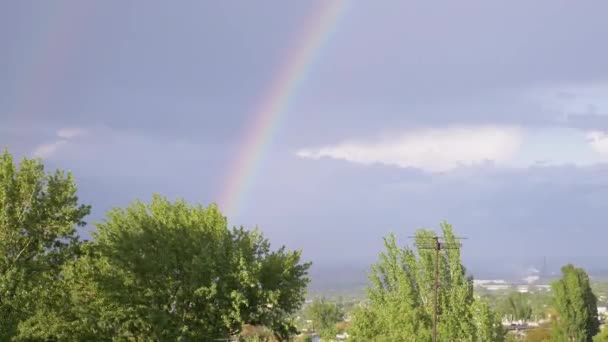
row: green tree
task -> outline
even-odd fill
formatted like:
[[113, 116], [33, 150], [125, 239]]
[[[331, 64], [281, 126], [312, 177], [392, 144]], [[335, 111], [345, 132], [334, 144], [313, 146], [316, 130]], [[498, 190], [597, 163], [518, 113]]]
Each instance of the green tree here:
[[526, 336], [524, 339], [525, 342], [551, 342], [551, 328], [549, 324], [544, 324], [532, 329], [531, 329], [526, 332]]
[[509, 321], [515, 321], [520, 320], [524, 322], [524, 323], [530, 320], [532, 316], [531, 295], [527, 293], [511, 292], [508, 296], [503, 299], [499, 305], [499, 311], [502, 315], [506, 316]]
[[320, 336], [329, 338], [334, 337], [337, 332], [335, 324], [343, 319], [343, 313], [336, 303], [329, 302], [324, 299], [319, 300], [316, 300], [307, 307], [305, 311], [307, 319], [312, 320], [314, 328], [318, 332]]
[[548, 342], [552, 341], [551, 336], [551, 328], [549, 324], [544, 324], [527, 331], [524, 341], [527, 342]]
[[[355, 310], [351, 334], [356, 341], [431, 341], [433, 306], [435, 255], [433, 250], [419, 248], [415, 251], [408, 247], [398, 248], [394, 234], [384, 240], [386, 251], [380, 254], [380, 261], [372, 267], [368, 292], [369, 305]], [[478, 303], [473, 294], [472, 278], [467, 276], [465, 267], [461, 264], [459, 248], [441, 250], [439, 255], [440, 275], [440, 284], [438, 300], [439, 313], [438, 338], [442, 341], [476, 341], [492, 337], [492, 341], [501, 341], [504, 335], [497, 317], [492, 313], [487, 303]], [[441, 227], [446, 244], [457, 245], [452, 228], [448, 223], [442, 223]], [[435, 235], [432, 231], [420, 230], [416, 233], [416, 246], [428, 245], [429, 238]]]
[[473, 319], [476, 330], [476, 341], [503, 341], [506, 332], [503, 329], [500, 318], [491, 308], [489, 304], [486, 300], [480, 298], [476, 298], [472, 305]]
[[17, 167], [11, 154], [5, 150], [0, 156], [0, 340], [6, 341], [15, 335], [19, 323], [34, 312], [44, 291], [57, 280], [58, 272], [63, 263], [74, 256], [78, 241], [75, 227], [85, 225], [83, 218], [90, 213], [90, 206], [79, 205], [76, 193], [76, 185], [71, 174], [57, 169], [54, 173], [46, 173], [40, 160], [29, 160], [24, 158]]
[[593, 338], [593, 342], [608, 342], [608, 328], [605, 327]]
[[599, 323], [597, 313], [597, 300], [591, 289], [588, 276], [584, 270], [570, 264], [562, 267], [562, 278], [552, 283], [552, 291], [554, 295], [554, 306], [558, 316], [554, 323], [553, 330], [553, 339], [556, 341], [592, 341], [593, 336], [597, 334], [599, 330]]
[[190, 206], [184, 201], [171, 202], [159, 196], [154, 196], [150, 204], [137, 202], [125, 209], [115, 209], [109, 212], [107, 219], [96, 225], [93, 242], [83, 247], [84, 253], [82, 257], [67, 264], [62, 273], [61, 287], [66, 290], [54, 293], [52, 302], [68, 304], [50, 305], [22, 325], [23, 337], [38, 339], [58, 339], [95, 340], [126, 339], [138, 341], [165, 341], [212, 340], [236, 335], [245, 324], [269, 327], [279, 339], [285, 339], [296, 332], [291, 316], [303, 303], [306, 288], [308, 263], [300, 263], [300, 252], [287, 251], [284, 247], [272, 252], [269, 243], [258, 230], [228, 229], [226, 220], [215, 207]]
[[349, 332], [352, 336], [354, 341], [367, 341], [374, 338], [378, 341], [387, 340], [384, 336], [385, 332], [383, 331], [384, 325], [379, 314], [377, 306], [372, 307], [371, 305], [363, 305], [355, 308], [352, 313], [352, 324]]
[[529, 294], [529, 303], [531, 307], [532, 313], [532, 320], [536, 320], [548, 317], [547, 316], [547, 312], [550, 308], [552, 303], [552, 296], [550, 292], [546, 291], [536, 291]]

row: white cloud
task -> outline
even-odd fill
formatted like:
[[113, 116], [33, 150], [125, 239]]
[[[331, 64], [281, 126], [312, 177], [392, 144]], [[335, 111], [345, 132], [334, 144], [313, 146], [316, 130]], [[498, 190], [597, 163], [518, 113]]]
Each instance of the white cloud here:
[[592, 131], [587, 134], [587, 138], [592, 148], [597, 152], [605, 156], [608, 156], [608, 134], [604, 132], [598, 131]]
[[84, 129], [75, 127], [70, 127], [72, 128], [64, 128], [60, 129], [57, 131], [57, 135], [59, 138], [68, 139], [72, 139], [80, 137], [85, 135], [86, 131]]
[[511, 159], [517, 152], [522, 142], [522, 135], [519, 128], [513, 127], [482, 126], [462, 126], [434, 129], [427, 129], [409, 132], [397, 137], [375, 141], [357, 141], [347, 142], [315, 149], [302, 149], [296, 153], [301, 158], [317, 159], [325, 157], [365, 164], [382, 164], [417, 168], [432, 172], [440, 172], [452, 170], [460, 166], [469, 166], [490, 161], [499, 163]]
[[60, 128], [56, 133], [57, 138], [55, 141], [38, 145], [34, 150], [33, 155], [37, 158], [47, 159], [52, 157], [63, 147], [68, 145], [71, 140], [84, 136], [86, 133], [85, 129], [74, 127]]
[[57, 140], [57, 141], [49, 143], [42, 144], [36, 147], [33, 153], [34, 157], [39, 158], [46, 159], [51, 157], [56, 153], [59, 148], [68, 143], [67, 142], [66, 140]]

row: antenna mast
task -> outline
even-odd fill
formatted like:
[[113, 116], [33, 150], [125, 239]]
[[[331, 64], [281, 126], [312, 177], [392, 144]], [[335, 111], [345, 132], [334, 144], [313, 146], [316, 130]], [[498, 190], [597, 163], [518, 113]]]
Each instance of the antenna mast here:
[[[409, 237], [414, 239], [427, 240], [425, 241], [415, 243], [415, 246], [420, 249], [434, 250], [435, 254], [434, 284], [433, 287], [434, 292], [433, 309], [433, 342], [437, 342], [437, 333], [438, 311], [438, 300], [439, 278], [439, 251], [449, 249], [459, 249], [463, 245], [459, 242], [455, 243], [454, 242], [450, 243], [443, 242], [447, 238], [438, 236], [434, 236], [432, 237]], [[453, 237], [454, 240], [459, 240], [466, 239], [465, 237]]]

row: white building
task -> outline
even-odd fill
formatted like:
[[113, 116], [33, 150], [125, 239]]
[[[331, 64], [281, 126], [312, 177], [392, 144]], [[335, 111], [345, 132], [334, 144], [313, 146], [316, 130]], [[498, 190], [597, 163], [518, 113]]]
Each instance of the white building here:
[[475, 279], [473, 280], [474, 286], [492, 285], [490, 284], [498, 285], [503, 284], [503, 285], [508, 283], [504, 280], [500, 279], [491, 280], [479, 279]]
[[338, 334], [336, 335], [336, 339], [339, 341], [343, 341], [347, 339], [349, 336], [347, 332], [342, 333], [344, 334]]

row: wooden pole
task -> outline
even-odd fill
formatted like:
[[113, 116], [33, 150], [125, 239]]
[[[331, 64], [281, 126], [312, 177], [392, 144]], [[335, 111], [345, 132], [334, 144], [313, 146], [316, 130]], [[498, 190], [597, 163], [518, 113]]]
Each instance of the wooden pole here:
[[438, 237], [434, 237], [435, 247], [435, 258], [436, 258], [435, 262], [434, 297], [434, 303], [433, 324], [433, 342], [437, 342], [437, 329], [438, 299], [439, 277], [439, 251], [441, 247]]

